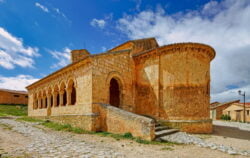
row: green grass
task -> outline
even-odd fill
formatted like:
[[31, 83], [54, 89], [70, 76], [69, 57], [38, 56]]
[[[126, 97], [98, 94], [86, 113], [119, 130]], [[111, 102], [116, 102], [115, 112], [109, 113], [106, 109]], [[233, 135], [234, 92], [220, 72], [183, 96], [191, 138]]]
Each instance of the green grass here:
[[166, 150], [173, 151], [174, 149], [170, 147], [164, 147], [160, 149], [162, 150]]
[[79, 134], [91, 134], [98, 135], [104, 137], [111, 137], [117, 140], [126, 139], [133, 140], [137, 142], [137, 143], [144, 144], [162, 145], [178, 145], [178, 143], [170, 142], [164, 142], [150, 141], [144, 140], [138, 137], [133, 137], [131, 133], [117, 134], [112, 133], [108, 132], [93, 132], [84, 130], [80, 128], [77, 128], [73, 127], [69, 124], [61, 124], [49, 121], [45, 121], [40, 124], [48, 128], [58, 131], [64, 131], [71, 132]]
[[25, 105], [0, 105], [0, 116], [27, 116], [27, 106]]
[[44, 122], [44, 120], [37, 119], [25, 116], [15, 119], [19, 121], [33, 122]]
[[80, 134], [91, 134], [95, 132], [93, 132], [87, 131], [80, 128], [77, 128], [73, 127], [69, 124], [61, 124], [53, 122], [48, 121], [44, 121], [40, 124], [48, 128], [50, 128], [57, 131], [66, 131], [75, 133]]

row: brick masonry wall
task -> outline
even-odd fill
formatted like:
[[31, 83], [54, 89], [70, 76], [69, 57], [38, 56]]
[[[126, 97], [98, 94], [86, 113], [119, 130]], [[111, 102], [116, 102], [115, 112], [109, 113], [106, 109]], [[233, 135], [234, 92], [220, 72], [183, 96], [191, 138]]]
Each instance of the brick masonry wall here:
[[138, 137], [140, 137], [147, 140], [153, 140], [155, 136], [154, 134], [155, 126], [154, 120], [149, 118], [138, 115], [109, 105], [103, 104], [95, 104], [95, 106], [97, 106], [100, 116], [99, 121], [100, 125], [100, 129], [101, 131], [105, 131], [113, 133], [123, 134], [127, 132], [130, 132], [133, 136]]
[[[28, 94], [13, 93], [9, 92], [3, 91], [0, 90], [0, 104], [28, 104]], [[17, 97], [13, 96], [15, 95], [19, 97]]]

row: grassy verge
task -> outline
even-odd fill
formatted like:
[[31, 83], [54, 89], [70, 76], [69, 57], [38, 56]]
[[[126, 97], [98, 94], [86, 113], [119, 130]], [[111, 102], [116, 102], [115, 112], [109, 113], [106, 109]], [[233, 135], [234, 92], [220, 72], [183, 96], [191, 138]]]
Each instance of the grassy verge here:
[[27, 116], [27, 106], [25, 105], [0, 105], [0, 116]]
[[20, 121], [33, 122], [44, 122], [44, 120], [37, 119], [25, 116], [23, 117], [17, 118], [16, 120]]

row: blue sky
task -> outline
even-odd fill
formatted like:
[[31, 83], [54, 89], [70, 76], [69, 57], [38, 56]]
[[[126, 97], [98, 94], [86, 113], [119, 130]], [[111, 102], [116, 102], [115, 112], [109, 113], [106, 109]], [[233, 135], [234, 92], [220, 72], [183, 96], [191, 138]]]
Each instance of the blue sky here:
[[131, 39], [150, 37], [156, 37], [160, 45], [178, 42], [199, 42], [209, 44], [217, 50], [217, 58], [213, 61], [211, 69], [212, 83], [212, 100], [224, 101], [238, 98], [238, 95], [234, 92], [240, 89], [244, 90], [250, 93], [250, 67], [247, 58], [250, 58], [250, 33], [249, 29], [250, 23], [250, 2], [246, 0], [239, 1], [235, 0], [223, 0], [219, 1], [203, 0], [120, 0], [108, 0], [102, 1], [94, 0], [90, 1], [76, 0], [73, 1], [67, 0], [27, 0], [23, 1], [9, 0], [0, 0], [0, 88], [22, 89], [29, 84], [53, 72], [69, 63], [69, 50], [86, 48], [92, 53], [100, 53], [121, 43]]

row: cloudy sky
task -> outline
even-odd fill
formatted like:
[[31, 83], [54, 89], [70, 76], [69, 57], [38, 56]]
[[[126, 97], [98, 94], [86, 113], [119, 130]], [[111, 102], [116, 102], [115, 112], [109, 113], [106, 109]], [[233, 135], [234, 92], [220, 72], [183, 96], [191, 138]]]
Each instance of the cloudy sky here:
[[102, 52], [128, 40], [149, 37], [156, 37], [160, 45], [181, 42], [198, 42], [208, 44], [215, 48], [217, 54], [211, 65], [211, 101], [227, 101], [241, 98], [236, 92], [240, 89], [246, 92], [248, 102], [250, 102], [250, 0], [218, 0], [220, 1], [209, 0], [110, 0], [100, 1], [96, 0], [87, 1], [79, 0], [63, 0], [63, 4], [61, 0], [27, 0], [23, 1], [9, 0], [0, 0], [0, 88], [24, 90], [26, 86], [39, 79], [55, 71], [68, 64], [70, 57], [69, 52], [73, 49], [78, 49], [85, 48], [94, 54]]

